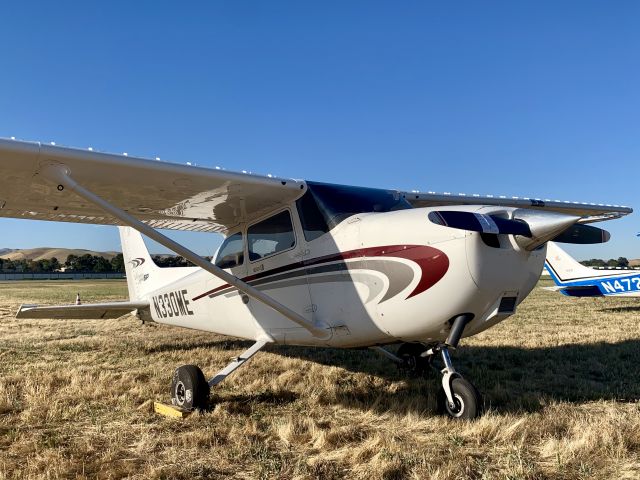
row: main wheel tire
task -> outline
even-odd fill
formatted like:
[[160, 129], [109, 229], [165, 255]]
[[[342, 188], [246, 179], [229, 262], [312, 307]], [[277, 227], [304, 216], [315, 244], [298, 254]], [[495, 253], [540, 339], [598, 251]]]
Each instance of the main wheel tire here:
[[194, 365], [185, 365], [176, 369], [173, 375], [171, 386], [171, 396], [172, 404], [188, 411], [196, 409], [204, 410], [207, 406], [210, 390], [208, 383], [203, 373], [200, 368]]
[[472, 383], [461, 377], [455, 377], [451, 383], [452, 392], [456, 406], [453, 408], [450, 406], [443, 388], [440, 389], [438, 396], [438, 410], [446, 414], [455, 419], [472, 420], [478, 417], [481, 412], [482, 401], [481, 396], [478, 391]]
[[396, 352], [396, 356], [403, 360], [403, 363], [399, 365], [399, 368], [409, 373], [409, 374], [417, 376], [422, 375], [429, 370], [429, 361], [426, 357], [421, 357], [421, 354], [427, 350], [427, 347], [419, 343], [402, 343]]

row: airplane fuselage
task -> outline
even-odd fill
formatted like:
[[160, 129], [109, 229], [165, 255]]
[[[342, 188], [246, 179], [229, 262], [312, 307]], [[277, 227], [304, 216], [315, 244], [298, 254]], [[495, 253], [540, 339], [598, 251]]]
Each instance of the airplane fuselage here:
[[573, 281], [565, 281], [559, 280], [555, 272], [547, 265], [547, 269], [554, 280], [560, 286], [559, 291], [567, 296], [605, 296], [628, 297], [640, 297], [640, 273], [615, 273], [604, 270], [597, 272], [601, 275], [590, 278], [585, 278]]
[[640, 271], [627, 269], [605, 270], [596, 269], [585, 266], [578, 262], [552, 241], [547, 250], [547, 257], [545, 261], [545, 267], [556, 285], [553, 289], [567, 296], [581, 297], [612, 296], [636, 297], [640, 295]]
[[[448, 228], [428, 221], [428, 213], [434, 209], [424, 208], [352, 215], [328, 232], [307, 241], [295, 207], [284, 209], [292, 219], [294, 241], [290, 247], [276, 254], [252, 260], [246, 241], [241, 254], [245, 260], [228, 271], [271, 296], [316, 324], [330, 326], [330, 338], [318, 339], [285, 317], [200, 269], [149, 294], [152, 318], [157, 322], [250, 339], [267, 338], [276, 343], [352, 347], [408, 341], [435, 342], [443, 340], [448, 334], [451, 319], [460, 314], [470, 314], [474, 317], [465, 330], [465, 336], [476, 334], [513, 314], [518, 304], [527, 296], [538, 280], [545, 258], [545, 248], [529, 252], [522, 250], [506, 235], [498, 235], [489, 243], [478, 233]], [[485, 213], [508, 212], [505, 208], [464, 206], [456, 209]], [[251, 222], [228, 234], [251, 239]]]

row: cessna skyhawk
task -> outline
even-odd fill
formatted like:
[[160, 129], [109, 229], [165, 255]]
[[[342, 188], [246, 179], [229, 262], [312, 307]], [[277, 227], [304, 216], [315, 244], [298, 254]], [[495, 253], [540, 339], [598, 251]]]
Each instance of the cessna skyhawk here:
[[[631, 208], [517, 198], [444, 195], [344, 186], [231, 172], [27, 142], [0, 140], [0, 173], [4, 181], [0, 196], [0, 216], [29, 219], [119, 225], [130, 299], [124, 302], [68, 306], [21, 306], [17, 318], [114, 318], [134, 310], [141, 319], [249, 339], [256, 343], [208, 381], [196, 365], [180, 366], [174, 373], [171, 389], [172, 403], [186, 409], [205, 408], [210, 390], [268, 343], [347, 348], [372, 347], [405, 367], [420, 369], [437, 357], [442, 359], [441, 407], [453, 418], [477, 417], [481, 408], [478, 390], [455, 370], [448, 353], [463, 337], [477, 334], [512, 315], [537, 282], [544, 264], [548, 240], [598, 244], [608, 238], [607, 232], [584, 224], [631, 214]], [[155, 228], [223, 233], [226, 237], [211, 263], [159, 232]], [[141, 233], [196, 264], [193, 268], [159, 269], [150, 258]], [[403, 343], [395, 354], [382, 346]]]

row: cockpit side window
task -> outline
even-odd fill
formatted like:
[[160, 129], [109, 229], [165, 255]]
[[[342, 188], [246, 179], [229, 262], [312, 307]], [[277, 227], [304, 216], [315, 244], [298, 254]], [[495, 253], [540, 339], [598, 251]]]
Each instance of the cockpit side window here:
[[315, 198], [311, 192], [311, 190], [307, 190], [307, 192], [300, 198], [296, 202], [297, 208], [305, 239], [308, 241], [314, 240], [330, 230], [322, 213], [319, 208]]
[[223, 242], [219, 250], [215, 263], [217, 267], [225, 269], [232, 268], [244, 264], [244, 244], [242, 232], [238, 232], [227, 237]]
[[250, 226], [247, 231], [249, 259], [253, 261], [293, 248], [296, 242], [291, 218], [289, 211], [285, 210], [267, 219]]

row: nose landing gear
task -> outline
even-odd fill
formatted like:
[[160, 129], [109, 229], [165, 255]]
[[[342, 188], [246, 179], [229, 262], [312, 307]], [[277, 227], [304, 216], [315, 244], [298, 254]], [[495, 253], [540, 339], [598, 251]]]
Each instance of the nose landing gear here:
[[471, 420], [477, 417], [481, 410], [481, 396], [473, 384], [462, 377], [454, 368], [449, 355], [449, 348], [456, 348], [466, 325], [473, 317], [468, 314], [459, 315], [453, 319], [448, 337], [444, 343], [430, 349], [428, 353], [434, 354], [439, 353], [445, 367], [441, 370], [442, 376], [442, 387], [438, 396], [438, 408], [454, 418]]
[[399, 368], [415, 375], [422, 375], [429, 367], [434, 368], [432, 364], [434, 359], [439, 355], [443, 363], [443, 367], [440, 371], [442, 375], [442, 386], [438, 393], [437, 400], [438, 409], [441, 413], [445, 413], [453, 418], [471, 420], [480, 415], [482, 404], [481, 395], [472, 383], [465, 379], [454, 369], [449, 353], [449, 348], [456, 348], [466, 325], [473, 317], [467, 313], [454, 318], [451, 324], [450, 332], [445, 342], [429, 347], [419, 343], [406, 343], [402, 344], [395, 355], [379, 347], [373, 347], [397, 363]]
[[455, 369], [452, 364], [449, 354], [447, 344], [442, 344], [430, 350], [434, 354], [440, 352], [445, 367], [440, 371], [443, 375], [442, 380], [442, 387], [438, 393], [437, 402], [439, 411], [445, 413], [454, 418], [465, 419], [470, 420], [476, 418], [481, 413], [481, 396], [473, 384], [461, 376]]

